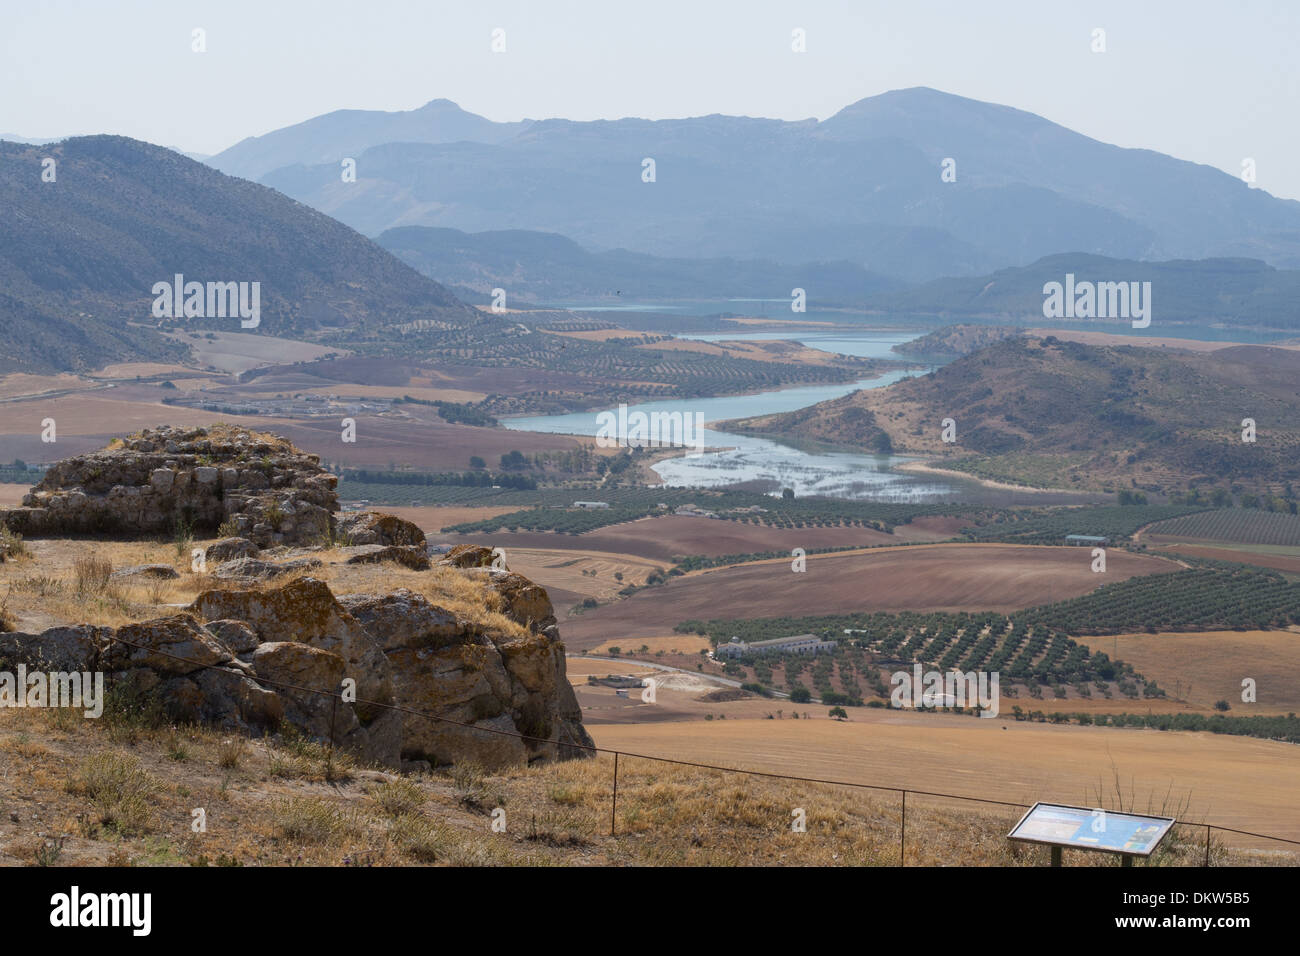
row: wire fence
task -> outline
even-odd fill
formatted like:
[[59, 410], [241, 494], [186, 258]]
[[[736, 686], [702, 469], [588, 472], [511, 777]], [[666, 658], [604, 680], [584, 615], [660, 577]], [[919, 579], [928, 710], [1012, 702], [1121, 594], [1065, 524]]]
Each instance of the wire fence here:
[[[479, 734], [489, 734], [558, 747], [559, 755], [572, 757], [584, 753], [612, 756], [613, 764], [610, 786], [609, 836], [619, 836], [619, 795], [620, 761], [641, 760], [663, 765], [805, 785], [842, 788], [894, 795], [899, 800], [897, 865], [906, 865], [908, 858], [908, 834], [907, 821], [909, 798], [916, 814], [918, 799], [943, 800], [1020, 810], [1027, 810], [1032, 804], [952, 793], [738, 768], [569, 742], [561, 744], [554, 740], [495, 728], [483, 727], [392, 703], [344, 696], [343, 692], [300, 686], [239, 671], [240, 675], [262, 686], [331, 700], [331, 723], [328, 744], [331, 749], [336, 745], [334, 722], [338, 703], [358, 704], [457, 727]], [[1202, 866], [1212, 866], [1212, 834], [1216, 832], [1300, 848], [1300, 840], [1204, 822], [1178, 822], [1174, 829], [1204, 831]], [[114, 635], [112, 641], [185, 664], [191, 669], [186, 673], [223, 668], [225, 663], [203, 663], [152, 646], [130, 641]]]

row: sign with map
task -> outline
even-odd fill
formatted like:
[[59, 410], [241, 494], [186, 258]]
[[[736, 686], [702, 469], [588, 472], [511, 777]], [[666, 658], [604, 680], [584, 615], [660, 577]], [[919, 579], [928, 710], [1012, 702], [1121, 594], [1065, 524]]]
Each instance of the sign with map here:
[[1021, 819], [1008, 835], [1009, 839], [1027, 842], [1142, 856], [1150, 855], [1175, 823], [1175, 819], [1061, 805], [1036, 803]]

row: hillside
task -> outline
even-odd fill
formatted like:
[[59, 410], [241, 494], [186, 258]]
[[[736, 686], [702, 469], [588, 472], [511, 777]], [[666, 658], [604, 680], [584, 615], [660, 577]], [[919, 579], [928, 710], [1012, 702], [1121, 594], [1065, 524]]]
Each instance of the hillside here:
[[818, 303], [861, 304], [864, 296], [899, 289], [903, 283], [875, 274], [849, 262], [786, 265], [760, 260], [664, 258], [622, 250], [594, 253], [560, 235], [522, 230], [493, 231], [471, 234], [457, 230], [415, 226], [387, 230], [374, 241], [423, 274], [486, 299], [493, 287], [505, 288], [520, 301], [554, 303], [572, 298], [645, 299], [651, 300], [755, 296], [765, 291], [774, 297], [786, 297], [795, 286], [814, 290]]
[[[315, 143], [275, 154], [280, 165], [258, 179], [373, 236], [399, 226], [421, 225], [466, 230], [535, 230], [559, 233], [590, 249], [629, 249], [657, 256], [854, 262], [875, 273], [916, 281], [955, 275], [977, 275], [1067, 251], [1132, 259], [1254, 257], [1279, 267], [1300, 267], [1300, 203], [1278, 199], [1223, 172], [1146, 150], [1121, 148], [1093, 140], [1027, 112], [916, 87], [859, 100], [826, 120], [787, 121], [718, 115], [671, 120], [535, 121], [500, 139], [500, 126], [439, 143], [434, 132], [413, 143], [408, 133], [380, 144], [358, 118], [355, 131], [334, 137], [325, 157]], [[358, 183], [340, 183], [339, 161], [348, 154], [357, 159]], [[956, 160], [956, 181], [941, 180], [941, 164], [949, 157]], [[655, 180], [642, 181], [644, 158], [655, 159]], [[331, 114], [331, 124], [348, 125], [348, 115]], [[343, 152], [344, 145], [369, 144], [363, 152]]]
[[959, 324], [941, 328], [912, 340], [892, 347], [892, 351], [905, 356], [946, 361], [966, 355], [1006, 338], [1022, 334], [1022, 330], [1012, 327]]
[[[1175, 490], [1194, 484], [1237, 484], [1281, 494], [1300, 477], [1300, 399], [1294, 387], [1300, 372], [1300, 351], [1242, 345], [1205, 353], [1134, 347], [1096, 347], [1049, 338], [1018, 337], [996, 342], [931, 373], [878, 390], [866, 390], [791, 413], [742, 421], [741, 430], [831, 442], [874, 450], [943, 457], [943, 467], [967, 470], [984, 477], [1052, 487]], [[1248, 417], [1256, 421], [1257, 442], [1243, 443], [1241, 421]], [[942, 422], [949, 417], [955, 421], [956, 442], [942, 441]]]
[[345, 157], [356, 157], [371, 147], [393, 142], [435, 144], [459, 142], [499, 143], [527, 129], [532, 122], [497, 123], [467, 111], [446, 99], [434, 99], [418, 109], [406, 111], [338, 110], [261, 136], [249, 137], [212, 157], [209, 164], [233, 176], [255, 180], [273, 170], [298, 163], [338, 163]]
[[[154, 283], [172, 282], [175, 273], [197, 282], [260, 282], [260, 333], [283, 334], [337, 326], [354, 330], [423, 318], [468, 325], [476, 314], [443, 287], [419, 274], [351, 229], [268, 188], [225, 175], [164, 148], [121, 137], [93, 135], [43, 147], [0, 142], [0, 162], [8, 171], [0, 183], [0, 330], [6, 343], [0, 372], [80, 370], [131, 360], [176, 360], [184, 351], [159, 334], [159, 321], [151, 313]], [[239, 331], [240, 318], [164, 319], [161, 326]], [[55, 159], [56, 181], [42, 182], [42, 159]]]
[[1044, 322], [1044, 285], [1049, 282], [1064, 283], [1066, 274], [1074, 274], [1077, 282], [1151, 282], [1152, 327], [1186, 323], [1222, 323], [1237, 327], [1300, 328], [1300, 270], [1275, 268], [1257, 259], [1221, 258], [1199, 260], [1141, 261], [1075, 253], [1047, 256], [1027, 266], [1003, 269], [988, 275], [939, 279], [910, 288], [873, 295], [870, 305], [881, 310], [942, 315], [1011, 318], [1038, 323]]

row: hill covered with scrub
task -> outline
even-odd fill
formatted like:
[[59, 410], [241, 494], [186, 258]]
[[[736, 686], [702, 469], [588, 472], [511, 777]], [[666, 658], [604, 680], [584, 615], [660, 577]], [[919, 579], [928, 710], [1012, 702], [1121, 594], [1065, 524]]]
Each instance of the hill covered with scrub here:
[[[1135, 347], [1092, 346], [1055, 339], [1018, 336], [991, 343], [933, 372], [880, 389], [865, 390], [789, 413], [742, 420], [738, 430], [828, 442], [857, 449], [929, 456], [940, 466], [1013, 483], [1049, 487], [1174, 492], [1200, 486], [1238, 487], [1292, 498], [1292, 483], [1300, 480], [1300, 398], [1294, 384], [1300, 377], [1300, 350], [1245, 345], [1204, 352]], [[1255, 422], [1255, 441], [1243, 441], [1243, 419]], [[945, 421], [950, 419], [952, 442], [944, 441]]]

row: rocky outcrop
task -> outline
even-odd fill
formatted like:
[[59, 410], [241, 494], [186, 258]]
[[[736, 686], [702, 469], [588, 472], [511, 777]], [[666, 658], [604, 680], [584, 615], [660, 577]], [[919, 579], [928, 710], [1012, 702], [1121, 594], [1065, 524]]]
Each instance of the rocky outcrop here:
[[490, 567], [494, 560], [494, 551], [490, 548], [474, 545], [455, 545], [438, 562], [438, 566], [461, 568]]
[[343, 544], [356, 545], [412, 546], [423, 550], [426, 546], [426, 535], [415, 523], [387, 513], [367, 511], [342, 514], [337, 520], [337, 537]]
[[178, 528], [210, 533], [226, 522], [258, 547], [330, 538], [334, 513], [337, 509], [336, 478], [320, 467], [319, 456], [306, 454], [282, 438], [227, 426], [185, 429], [165, 426], [116, 441], [98, 453], [66, 459], [52, 466], [38, 485], [24, 498], [22, 508], [0, 511], [0, 521], [20, 534], [42, 536], [65, 534], [127, 534], [133, 537], [175, 534]]
[[455, 762], [457, 754], [473, 754], [478, 761], [489, 766], [582, 756], [592, 744], [566, 676], [563, 647], [556, 636], [538, 631], [522, 636], [485, 633], [456, 619], [453, 613], [404, 588], [387, 595], [344, 595], [339, 602], [378, 637], [393, 668], [396, 697], [413, 710], [445, 718], [439, 722], [408, 714], [403, 725], [402, 756], [405, 761], [426, 760], [436, 765]]
[[[284, 439], [220, 425], [212, 430], [163, 428], [145, 431], [96, 453], [56, 464], [19, 508], [0, 512], [0, 522], [23, 534], [124, 533], [136, 537], [234, 526], [238, 533], [207, 546], [199, 570], [222, 582], [173, 615], [116, 628], [77, 626], [53, 628], [38, 634], [0, 633], [0, 669], [19, 664], [50, 670], [104, 672], [111, 684], [157, 700], [173, 720], [202, 722], [257, 735], [288, 724], [307, 736], [349, 749], [366, 761], [391, 767], [441, 765], [467, 760], [497, 766], [585, 756], [592, 745], [567, 676], [555, 613], [545, 589], [505, 568], [502, 553], [473, 546], [455, 547], [438, 561], [496, 592], [483, 611], [501, 611], [519, 627], [489, 623], [487, 614], [469, 621], [412, 590], [335, 596], [325, 582], [309, 577], [285, 578], [321, 568], [323, 545], [341, 544], [336, 566], [390, 562], [418, 572], [431, 569], [426, 539], [419, 527], [393, 515], [365, 512], [336, 517], [335, 478]], [[120, 578], [170, 580], [178, 575], [170, 565], [143, 565], [116, 572]], [[386, 573], [353, 575], [368, 581]]]
[[324, 582], [305, 577], [276, 588], [218, 588], [203, 592], [183, 613], [117, 628], [63, 627], [36, 634], [0, 633], [0, 665], [105, 672], [111, 684], [125, 683], [136, 693], [155, 695], [172, 719], [201, 721], [260, 735], [287, 722], [312, 739], [331, 740], [367, 761], [393, 767], [424, 761], [436, 766], [470, 759], [490, 767], [585, 756], [592, 744], [565, 672], [564, 652], [545, 591], [510, 571], [484, 571], [521, 628], [504, 631], [463, 619], [410, 590], [336, 597]]
[[390, 562], [398, 563], [410, 569], [420, 571], [429, 570], [431, 563], [424, 549], [410, 546], [398, 546], [373, 544], [339, 548], [346, 564], [360, 564]]
[[111, 573], [112, 579], [143, 578], [157, 580], [174, 580], [179, 578], [179, 574], [171, 565], [157, 564], [147, 564], [128, 567], [116, 570]]
[[250, 583], [270, 580], [294, 572], [315, 570], [324, 564], [319, 559], [301, 558], [280, 563], [265, 561], [254, 558], [241, 558], [218, 563], [211, 571], [216, 578], [241, 583]]
[[236, 537], [228, 537], [220, 539], [207, 547], [204, 552], [205, 563], [209, 566], [214, 566], [223, 562], [235, 560], [242, 558], [256, 558], [260, 553], [260, 549], [250, 541], [244, 538]]

